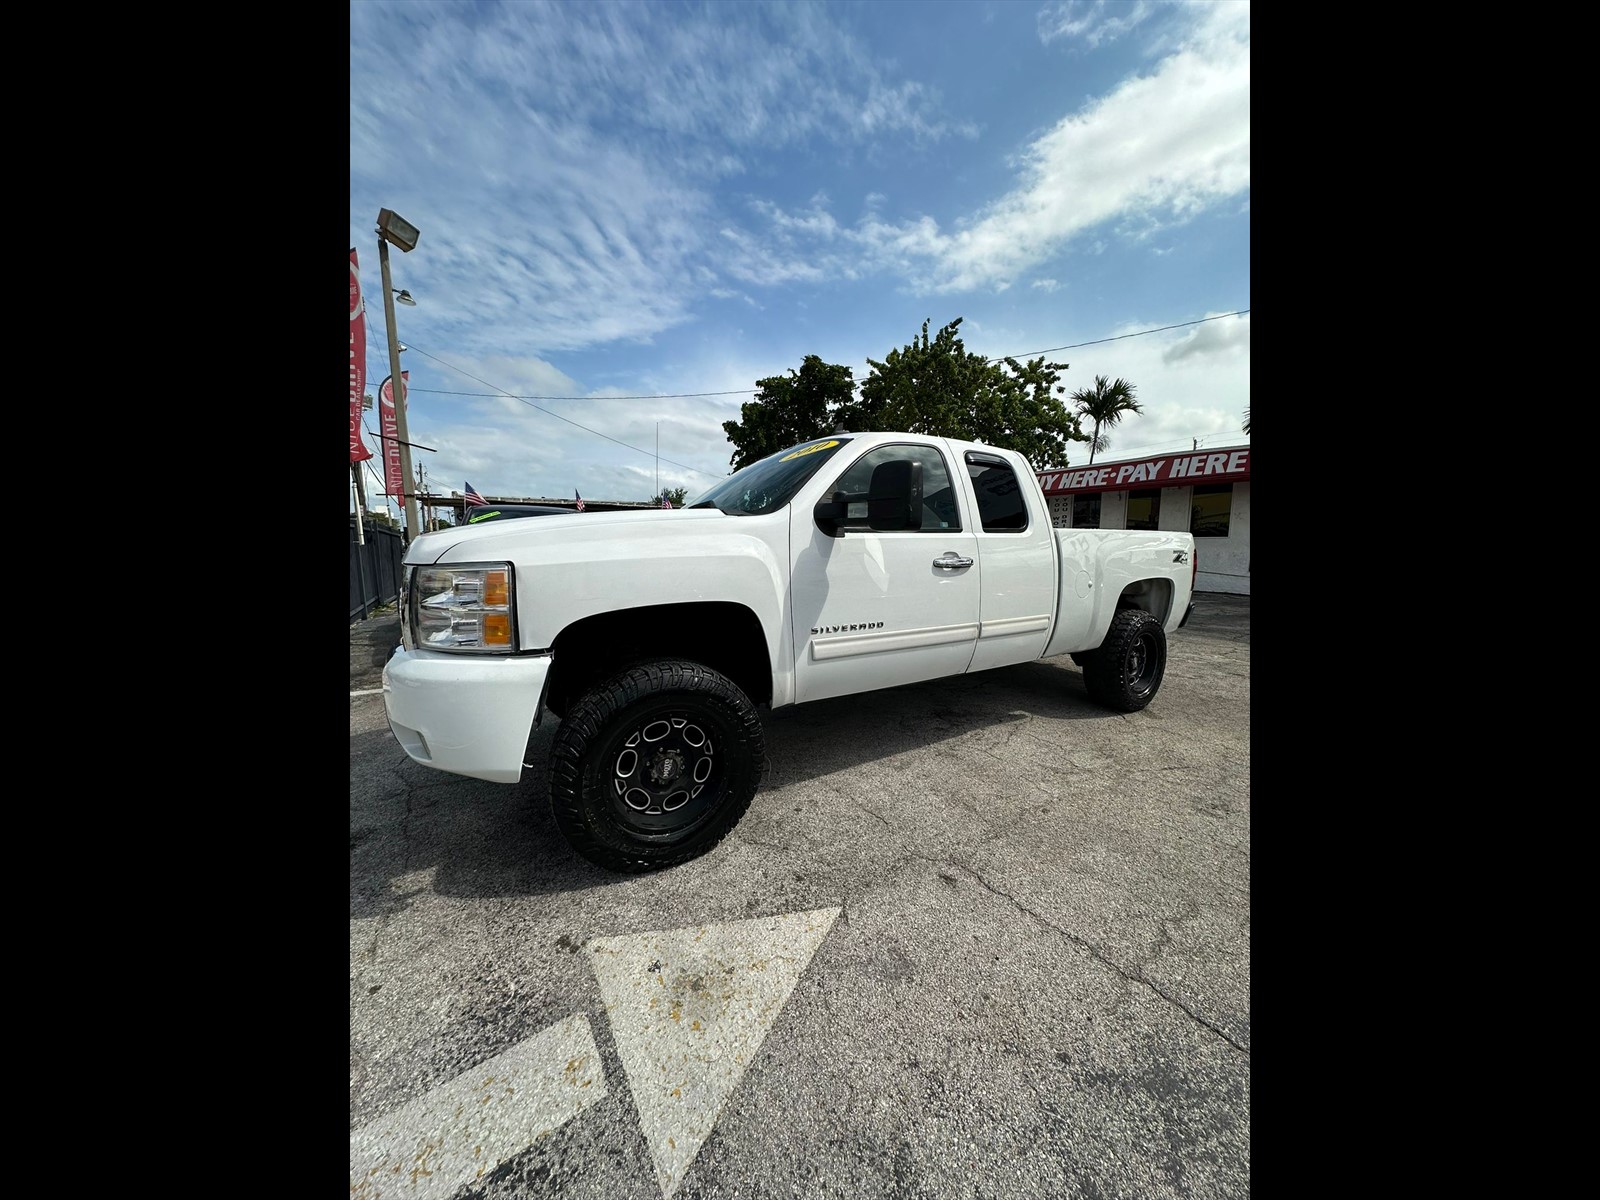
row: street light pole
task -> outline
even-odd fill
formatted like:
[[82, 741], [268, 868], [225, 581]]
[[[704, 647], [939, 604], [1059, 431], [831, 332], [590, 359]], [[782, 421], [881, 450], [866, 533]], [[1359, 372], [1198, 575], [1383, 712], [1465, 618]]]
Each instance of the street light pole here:
[[404, 498], [408, 540], [420, 532], [416, 499], [409, 482], [413, 479], [406, 409], [406, 390], [400, 367], [400, 352], [395, 321], [395, 308], [387, 239], [382, 236], [380, 228], [379, 249], [387, 330], [391, 381], [395, 399], [396, 429], [401, 459], [401, 477], [408, 483]]
[[[389, 348], [390, 375], [395, 396], [396, 429], [405, 488], [410, 488], [411, 462], [407, 414], [407, 391], [400, 367], [400, 349], [395, 322], [394, 299], [397, 290], [393, 288], [390, 270], [388, 246], [392, 242], [404, 252], [409, 252], [418, 242], [419, 230], [394, 212], [385, 208], [378, 213], [376, 231], [379, 238], [380, 260]], [[420, 531], [415, 493], [408, 490], [404, 496], [408, 539], [414, 538]], [[415, 304], [408, 292], [400, 292], [401, 302]]]

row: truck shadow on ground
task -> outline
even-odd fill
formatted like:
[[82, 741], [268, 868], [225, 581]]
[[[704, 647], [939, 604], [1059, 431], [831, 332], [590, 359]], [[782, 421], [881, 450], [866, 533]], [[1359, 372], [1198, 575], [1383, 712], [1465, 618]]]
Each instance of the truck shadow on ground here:
[[[587, 863], [566, 846], [550, 814], [546, 765], [558, 722], [547, 718], [530, 741], [529, 767], [518, 785], [494, 784], [440, 773], [410, 761], [385, 729], [352, 738], [352, 751], [366, 762], [387, 764], [351, 788], [351, 918], [377, 916], [404, 910], [419, 893], [474, 897], [552, 894], [610, 885], [626, 878]], [[1038, 717], [1072, 720], [1118, 720], [1120, 716], [1088, 701], [1081, 673], [1066, 657], [834, 699], [764, 714], [768, 756], [762, 788], [803, 782]]]

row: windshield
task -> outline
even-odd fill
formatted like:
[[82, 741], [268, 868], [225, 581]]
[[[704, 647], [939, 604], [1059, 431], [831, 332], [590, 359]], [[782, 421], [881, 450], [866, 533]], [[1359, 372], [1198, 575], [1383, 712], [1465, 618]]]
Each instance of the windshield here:
[[752, 515], [768, 513], [783, 507], [809, 478], [850, 439], [845, 437], [813, 440], [779, 452], [742, 469], [699, 496], [689, 508], [714, 507], [729, 515]]

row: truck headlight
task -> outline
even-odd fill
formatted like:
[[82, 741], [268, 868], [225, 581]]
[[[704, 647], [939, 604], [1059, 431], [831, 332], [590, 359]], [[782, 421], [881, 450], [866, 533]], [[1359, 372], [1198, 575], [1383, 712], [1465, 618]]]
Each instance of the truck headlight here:
[[409, 581], [408, 615], [414, 643], [418, 648], [460, 652], [503, 653], [515, 651], [513, 569], [510, 563], [414, 566]]

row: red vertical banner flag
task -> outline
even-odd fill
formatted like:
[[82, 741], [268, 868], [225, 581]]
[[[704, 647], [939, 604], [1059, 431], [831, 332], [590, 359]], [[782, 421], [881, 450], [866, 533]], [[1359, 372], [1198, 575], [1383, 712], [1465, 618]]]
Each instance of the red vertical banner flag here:
[[[395, 396], [391, 376], [385, 378], [380, 389], [380, 433], [383, 443], [386, 468], [386, 483], [385, 494], [395, 497], [404, 508], [405, 482], [402, 470]], [[409, 371], [402, 371], [401, 396], [400, 402], [404, 404]]]
[[364, 308], [356, 249], [350, 250], [350, 407], [350, 462], [355, 463], [371, 458], [373, 453], [364, 446], [361, 436], [362, 406], [366, 376], [366, 334]]

